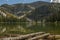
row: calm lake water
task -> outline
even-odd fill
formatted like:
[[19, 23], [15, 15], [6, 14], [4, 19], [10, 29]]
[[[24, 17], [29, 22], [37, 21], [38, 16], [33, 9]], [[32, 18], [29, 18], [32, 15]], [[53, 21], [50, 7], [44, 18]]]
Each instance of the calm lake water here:
[[60, 23], [55, 24], [57, 23], [42, 23], [32, 24], [34, 25], [27, 23], [0, 23], [0, 34], [26, 34], [36, 32], [48, 32], [52, 34], [60, 34]]

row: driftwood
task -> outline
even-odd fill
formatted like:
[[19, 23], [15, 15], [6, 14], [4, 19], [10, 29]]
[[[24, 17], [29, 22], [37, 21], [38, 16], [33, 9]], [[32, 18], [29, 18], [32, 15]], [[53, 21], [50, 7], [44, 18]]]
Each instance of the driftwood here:
[[1, 38], [1, 40], [12, 40], [21, 39], [19, 40], [25, 39], [31, 37], [35, 37], [33, 36], [44, 34], [44, 32], [37, 32], [39, 33], [35, 33], [24, 35], [17, 37], [11, 37], [5, 38]]
[[46, 38], [51, 34], [47, 33], [45, 34], [34, 37], [28, 40], [35, 40], [39, 39]]
[[56, 39], [60, 39], [60, 35], [54, 35]]
[[52, 35], [48, 36], [48, 39], [59, 40], [60, 40], [60, 35]]
[[21, 35], [17, 37], [12, 37], [0, 38], [0, 40], [53, 40], [57, 39], [60, 40], [60, 35], [51, 35], [50, 33], [38, 32], [37, 33], [33, 33], [25, 35]]

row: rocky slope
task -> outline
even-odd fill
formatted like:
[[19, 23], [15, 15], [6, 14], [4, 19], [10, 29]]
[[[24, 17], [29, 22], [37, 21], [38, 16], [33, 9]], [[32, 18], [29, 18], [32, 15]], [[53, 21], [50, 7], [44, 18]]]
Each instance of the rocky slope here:
[[[11, 5], [5, 4], [1, 5], [0, 7], [1, 9], [1, 7], [5, 9], [4, 10], [12, 14], [20, 17], [21, 16], [23, 16], [23, 15], [28, 13], [29, 14], [24, 17], [26, 17], [32, 20], [37, 21], [44, 20], [44, 19], [48, 21], [60, 21], [60, 4], [55, 3], [51, 3], [39, 1], [37, 2], [35, 2], [26, 4], [22, 4], [20, 3]], [[30, 10], [30, 14], [29, 12]], [[33, 8], [34, 8], [34, 9], [33, 10]]]

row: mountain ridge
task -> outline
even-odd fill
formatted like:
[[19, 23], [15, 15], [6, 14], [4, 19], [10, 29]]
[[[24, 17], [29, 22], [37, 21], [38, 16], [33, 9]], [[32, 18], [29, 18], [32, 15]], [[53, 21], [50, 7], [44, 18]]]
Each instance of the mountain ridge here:
[[[53, 21], [53, 20], [56, 21], [56, 20], [60, 20], [59, 18], [57, 19], [56, 17], [57, 17], [57, 14], [59, 14], [60, 15], [59, 13], [60, 13], [60, 11], [59, 11], [60, 10], [60, 6], [59, 3], [49, 3], [49, 2], [42, 2], [42, 1], [34, 2], [29, 4], [14, 4], [14, 5], [8, 5], [8, 4], [5, 4], [0, 6], [1, 7], [7, 8], [5, 9], [8, 12], [18, 16], [24, 15], [26, 13], [29, 11], [32, 10], [32, 12], [29, 15], [25, 16], [31, 19], [36, 21], [36, 20], [43, 20], [44, 19], [46, 20], [46, 19], [50, 21]], [[31, 6], [32, 8], [35, 8], [34, 11], [31, 9]], [[18, 15], [17, 12], [22, 11]], [[53, 18], [50, 18], [51, 15]], [[49, 20], [49, 19], [52, 19], [52, 20]], [[28, 6], [30, 6], [29, 8]], [[54, 15], [55, 17], [53, 17]], [[24, 12], [26, 12], [24, 13]], [[58, 9], [59, 9], [59, 10]], [[55, 15], [56, 15], [56, 16]]]

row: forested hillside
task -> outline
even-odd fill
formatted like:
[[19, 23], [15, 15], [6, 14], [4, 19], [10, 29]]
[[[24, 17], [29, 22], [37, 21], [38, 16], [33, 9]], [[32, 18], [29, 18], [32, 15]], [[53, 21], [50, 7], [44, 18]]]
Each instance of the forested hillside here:
[[[60, 21], [60, 4], [57, 3], [48, 3], [48, 2], [42, 2], [42, 1], [34, 2], [35, 3], [21, 4], [21, 3], [18, 3], [18, 4], [13, 4], [13, 5], [4, 4], [0, 6], [0, 10], [2, 10], [3, 12], [6, 14], [8, 13], [9, 15], [5, 18], [4, 15], [2, 19], [2, 14], [0, 18], [1, 20], [6, 19], [7, 20], [8, 19], [8, 21], [14, 21], [14, 20], [17, 21], [17, 20], [21, 20], [22, 19], [23, 20], [23, 19], [26, 20], [25, 18], [27, 17], [27, 18], [29, 18], [30, 20], [34, 20], [34, 21], [41, 21], [41, 20], [45, 20], [45, 22], [55, 22], [55, 21]], [[21, 16], [26, 15], [20, 19], [17, 18], [22, 16]], [[4, 12], [4, 10], [7, 12]], [[34, 10], [33, 10], [34, 7]], [[10, 16], [8, 17], [8, 16]], [[3, 10], [2, 9], [3, 9]], [[11, 17], [12, 16], [12, 17]], [[6, 18], [7, 18], [7, 19]]]

